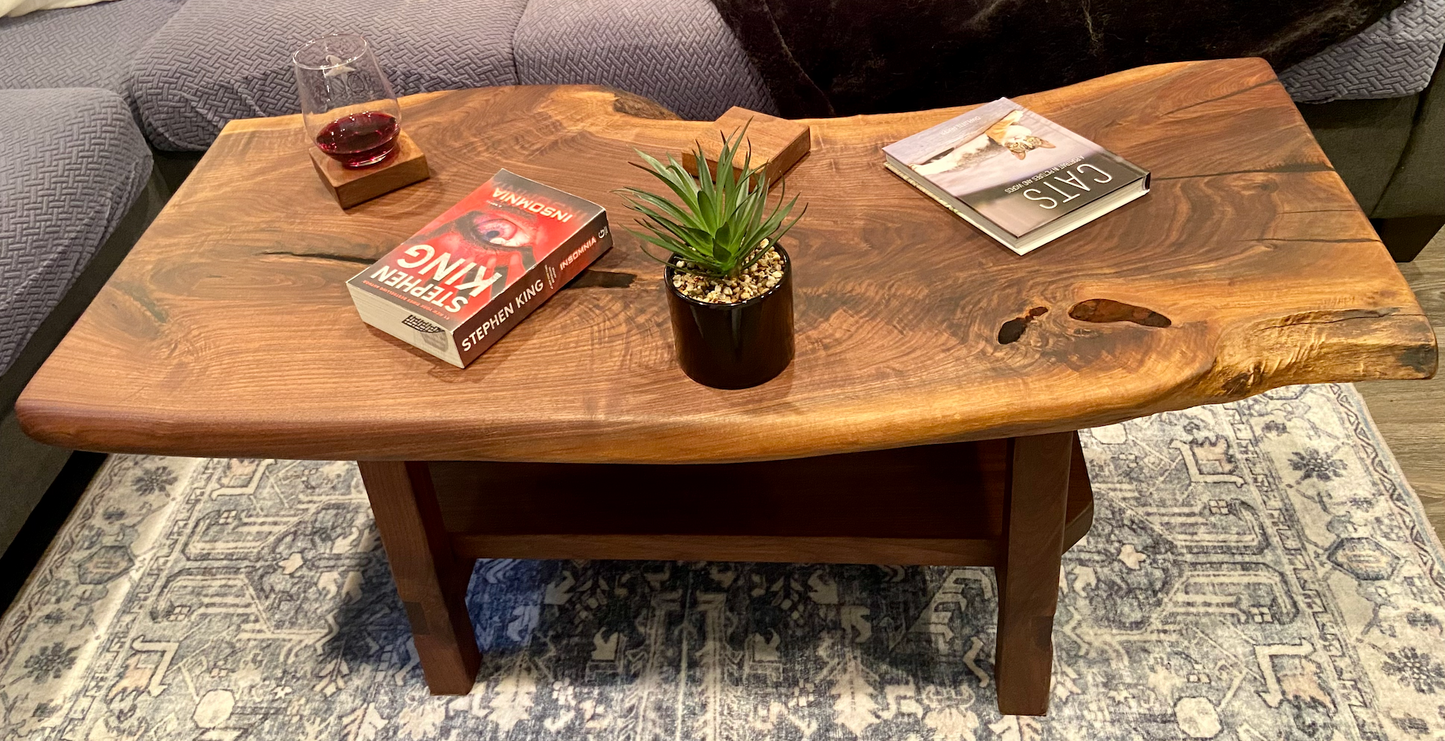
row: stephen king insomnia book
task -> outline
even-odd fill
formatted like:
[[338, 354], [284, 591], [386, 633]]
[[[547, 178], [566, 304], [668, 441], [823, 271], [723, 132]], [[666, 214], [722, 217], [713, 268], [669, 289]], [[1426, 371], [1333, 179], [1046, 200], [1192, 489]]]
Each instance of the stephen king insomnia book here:
[[604, 208], [593, 203], [502, 169], [490, 180], [372, 265], [347, 281], [348, 288], [363, 321], [453, 365], [464, 368], [613, 245]]

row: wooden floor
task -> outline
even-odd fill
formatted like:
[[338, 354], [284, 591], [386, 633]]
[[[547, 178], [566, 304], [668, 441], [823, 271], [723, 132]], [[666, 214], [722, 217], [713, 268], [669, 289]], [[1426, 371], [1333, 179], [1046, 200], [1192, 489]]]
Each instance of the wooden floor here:
[[[1356, 386], [1365, 398], [1374, 419], [1400, 464], [1405, 475], [1419, 496], [1437, 533], [1445, 540], [1445, 372], [1428, 381], [1396, 381], [1361, 383]], [[1412, 262], [1399, 265], [1412, 286], [1422, 306], [1429, 315], [1438, 337], [1445, 338], [1445, 230]]]

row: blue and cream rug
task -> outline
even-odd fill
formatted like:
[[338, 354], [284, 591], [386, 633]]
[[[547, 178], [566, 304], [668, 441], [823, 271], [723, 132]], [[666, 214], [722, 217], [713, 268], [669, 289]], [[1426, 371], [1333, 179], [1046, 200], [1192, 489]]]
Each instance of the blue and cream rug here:
[[720, 563], [482, 562], [470, 593], [486, 664], [473, 694], [458, 698], [428, 697], [354, 466], [328, 463], [111, 457], [21, 597], [0, 623], [0, 739], [266, 739], [352, 741], [368, 739], [852, 739], [1036, 741], [1040, 739], [1420, 739], [1445, 737], [1445, 557], [1352, 386], [1288, 388], [1240, 403], [1165, 414], [1083, 434], [1098, 501], [1094, 530], [1068, 554], [1061, 578], [1052, 713], [1045, 719], [998, 716], [992, 679], [996, 587], [990, 570]]

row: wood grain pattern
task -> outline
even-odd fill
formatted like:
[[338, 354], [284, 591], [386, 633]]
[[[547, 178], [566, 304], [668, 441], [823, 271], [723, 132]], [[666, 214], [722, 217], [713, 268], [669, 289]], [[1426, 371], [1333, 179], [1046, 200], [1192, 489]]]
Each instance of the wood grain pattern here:
[[409, 620], [416, 650], [428, 686], [433, 694], [465, 694], [471, 690], [480, 664], [480, 655], [464, 600], [472, 569], [472, 559], [457, 559], [443, 526], [426, 464], [383, 461], [358, 464], [402, 604]]
[[1076, 432], [1021, 437], [1010, 441], [1011, 460], [1004, 525], [1005, 537], [997, 570], [999, 586], [998, 630], [995, 651], [995, 669], [1000, 713], [1041, 715], [1047, 712], [1053, 659], [1052, 634], [1064, 542], [1067, 502], [1074, 457], [1079, 450]]
[[371, 199], [426, 179], [431, 176], [426, 157], [405, 130], [398, 135], [396, 152], [387, 160], [377, 165], [355, 169], [348, 169], [315, 147], [310, 147], [308, 152], [317, 173], [343, 210]]
[[[677, 152], [714, 124], [668, 120], [636, 99], [602, 89], [517, 87], [425, 94], [403, 100], [408, 131], [430, 155], [434, 178], [339, 214], [298, 148], [297, 116], [232, 122], [16, 404], [24, 429], [43, 441], [74, 448], [210, 456], [590, 462], [721, 462], [783, 458], [1078, 429], [1156, 412], [1239, 398], [1287, 383], [1430, 377], [1437, 363], [1434, 335], [1402, 278], [1265, 62], [1232, 60], [1147, 67], [1021, 98], [1021, 102], [1154, 171], [1154, 193], [1023, 258], [1001, 248], [881, 168], [878, 147], [962, 112], [958, 109], [810, 121], [813, 151], [788, 177], [811, 210], [785, 242], [796, 263], [797, 360], [779, 378], [754, 389], [721, 392], [689, 382], [673, 359], [660, 270], [625, 232], [576, 289], [564, 290], [468, 369], [453, 369], [367, 331], [353, 310], [342, 282], [504, 167], [603, 204], [619, 228], [629, 221], [613, 188], [648, 185], [648, 175], [626, 164], [634, 148]], [[1070, 309], [1092, 299], [1116, 301], [1168, 318], [1169, 326], [1075, 320]], [[1034, 317], [1012, 343], [998, 342], [1004, 323], [1026, 314]]]
[[[734, 106], [727, 111], [714, 122], [715, 131], [699, 138], [698, 143], [703, 150], [710, 172], [715, 173], [722, 146], [722, 136], [732, 136], [746, 126], [747, 145], [734, 157], [734, 172], [740, 172], [745, 163], [753, 167], [764, 166], [769, 187], [776, 185], [809, 151], [811, 144], [810, 127], [806, 124], [792, 121]], [[682, 164], [695, 175], [699, 172], [693, 150], [683, 151]]]

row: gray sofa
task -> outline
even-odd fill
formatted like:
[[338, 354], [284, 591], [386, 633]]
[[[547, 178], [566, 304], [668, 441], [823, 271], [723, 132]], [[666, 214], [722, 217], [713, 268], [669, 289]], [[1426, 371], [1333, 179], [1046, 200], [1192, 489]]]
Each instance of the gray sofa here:
[[[771, 95], [710, 0], [433, 0], [424, 4], [355, 0], [121, 0], [0, 20], [0, 267], [0, 295], [8, 296], [0, 339], [0, 550], [5, 547], [68, 453], [25, 441], [11, 419], [14, 398], [143, 229], [187, 167], [231, 119], [292, 113], [299, 107], [287, 55], [303, 41], [326, 33], [357, 30], [370, 38], [399, 93], [507, 84], [592, 83], [621, 88], [655, 99], [685, 117], [708, 120], [733, 105], [775, 112]], [[1343, 177], [1386, 235], [1427, 234], [1445, 217], [1445, 93], [1431, 84], [1445, 39], [1445, 0], [1411, 0], [1360, 35], [1280, 74]]]
[[0, 317], [0, 410], [0, 548], [8, 545], [38, 499], [68, 458], [68, 453], [32, 442], [21, 433], [13, 413], [13, 403], [25, 384], [82, 311], [164, 201], [163, 185], [153, 176], [152, 155], [123, 97], [98, 87], [0, 91]]
[[[203, 151], [230, 119], [294, 113], [299, 107], [288, 56], [304, 40], [331, 32], [356, 31], [368, 36], [399, 95], [466, 87], [521, 84], [592, 83], [618, 87], [656, 99], [684, 117], [712, 119], [733, 104], [768, 111], [774, 106], [756, 73], [709, 0], [454, 0], [429, 3], [421, 14], [411, 4], [355, 0], [318, 4], [305, 0], [191, 0], [136, 53], [130, 87], [148, 138], [162, 150]], [[337, 23], [339, 17], [365, 20]]]
[[1410, 0], [1362, 33], [1280, 74], [1319, 142], [1398, 260], [1411, 260], [1445, 222], [1445, 86], [1439, 84], [1441, 47], [1445, 40], [1445, 0]]

